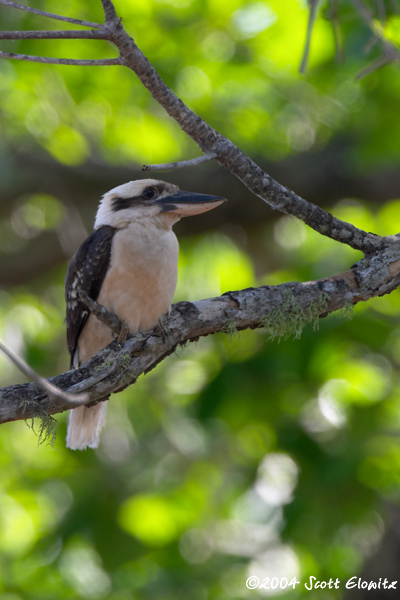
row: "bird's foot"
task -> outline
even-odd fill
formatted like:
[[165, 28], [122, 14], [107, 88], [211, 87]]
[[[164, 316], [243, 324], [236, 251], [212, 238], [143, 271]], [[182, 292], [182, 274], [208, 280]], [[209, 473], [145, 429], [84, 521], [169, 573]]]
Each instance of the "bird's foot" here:
[[124, 344], [126, 341], [128, 337], [129, 333], [129, 329], [126, 323], [123, 322], [121, 326], [121, 330], [119, 334], [118, 339], [119, 343]]

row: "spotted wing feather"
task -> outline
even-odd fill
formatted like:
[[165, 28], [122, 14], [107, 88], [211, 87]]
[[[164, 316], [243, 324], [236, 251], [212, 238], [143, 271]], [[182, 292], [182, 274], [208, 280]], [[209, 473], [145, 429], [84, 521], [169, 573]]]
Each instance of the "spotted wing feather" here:
[[103, 282], [110, 265], [111, 249], [113, 239], [116, 229], [110, 226], [103, 226], [87, 237], [73, 257], [67, 271], [65, 285], [67, 338], [68, 349], [71, 356], [71, 367], [80, 334], [89, 316], [89, 311], [78, 295], [78, 290], [82, 290], [87, 293], [90, 298], [97, 300]]

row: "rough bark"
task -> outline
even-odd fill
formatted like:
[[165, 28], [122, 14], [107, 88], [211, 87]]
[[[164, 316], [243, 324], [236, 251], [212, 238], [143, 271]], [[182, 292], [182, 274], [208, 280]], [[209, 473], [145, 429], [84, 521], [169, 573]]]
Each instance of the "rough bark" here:
[[[86, 404], [98, 401], [133, 384], [140, 375], [148, 372], [174, 351], [177, 346], [217, 332], [229, 333], [246, 329], [264, 327], [270, 337], [300, 334], [302, 327], [333, 311], [351, 306], [360, 301], [365, 301], [372, 297], [387, 294], [400, 285], [400, 248], [398, 243], [382, 255], [363, 259], [350, 270], [333, 277], [305, 283], [288, 283], [276, 286], [265, 286], [226, 293], [222, 296], [196, 302], [181, 302], [173, 305], [170, 315], [163, 321], [163, 328], [137, 334], [120, 345], [116, 340], [80, 368], [49, 379], [51, 383], [69, 394], [88, 393]], [[72, 405], [59, 398], [50, 397], [34, 383], [11, 386], [0, 390], [0, 423], [56, 413], [69, 409]]]
[[[165, 110], [198, 145], [206, 155], [215, 154], [215, 160], [226, 168], [246, 185], [248, 189], [275, 209], [298, 218], [320, 233], [364, 252], [365, 258], [349, 270], [337, 276], [306, 283], [289, 283], [278, 286], [268, 286], [227, 293], [220, 297], [192, 303], [182, 302], [175, 305], [164, 325], [164, 331], [156, 330], [135, 335], [124, 344], [115, 341], [81, 368], [50, 379], [51, 383], [69, 394], [88, 393], [86, 404], [99, 401], [135, 382], [138, 376], [152, 369], [178, 346], [216, 332], [230, 332], [250, 328], [267, 327], [271, 336], [293, 334], [298, 335], [304, 325], [340, 308], [348, 307], [372, 297], [389, 293], [400, 285], [400, 242], [396, 236], [383, 238], [361, 230], [336, 218], [277, 182], [231, 142], [190, 110], [165, 84], [148, 60], [123, 28], [111, 0], [101, 0], [106, 18], [104, 27], [121, 55], [113, 63], [124, 65], [134, 71], [141, 81]], [[59, 398], [51, 397], [35, 384], [24, 384], [0, 389], [0, 422], [53, 414], [70, 408], [70, 404]], [[89, 60], [79, 64], [89, 64]]]
[[[341, 221], [319, 207], [307, 201], [276, 181], [228, 139], [215, 130], [186, 106], [163, 81], [150, 62], [123, 28], [121, 22], [115, 17], [105, 22], [111, 33], [111, 39], [119, 50], [121, 63], [134, 71], [142, 83], [150, 92], [155, 99], [206, 154], [215, 154], [218, 162], [244, 183], [248, 189], [275, 209], [298, 218], [323, 235], [367, 253], [383, 248], [382, 238], [361, 230], [348, 223]], [[103, 6], [113, 4], [107, 0], [102, 0]]]

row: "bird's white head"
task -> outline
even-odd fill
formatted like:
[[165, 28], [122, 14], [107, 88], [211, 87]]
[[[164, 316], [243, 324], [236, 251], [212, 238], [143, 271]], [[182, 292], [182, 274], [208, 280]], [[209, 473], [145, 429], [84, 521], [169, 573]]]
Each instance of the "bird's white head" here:
[[108, 225], [118, 228], [124, 228], [134, 221], [139, 221], [157, 217], [170, 226], [182, 217], [196, 215], [214, 208], [226, 200], [225, 198], [189, 192], [180, 191], [178, 186], [163, 181], [152, 179], [142, 179], [124, 184], [113, 189], [105, 194], [100, 203], [97, 213], [94, 228], [97, 229], [104, 225]]

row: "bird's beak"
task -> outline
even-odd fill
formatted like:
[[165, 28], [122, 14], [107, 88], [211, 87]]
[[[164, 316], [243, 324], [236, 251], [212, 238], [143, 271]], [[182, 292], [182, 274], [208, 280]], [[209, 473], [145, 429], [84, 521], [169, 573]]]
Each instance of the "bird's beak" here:
[[171, 212], [182, 217], [197, 215], [210, 210], [218, 206], [222, 203], [226, 201], [226, 199], [222, 197], [195, 193], [183, 191], [179, 191], [176, 195], [168, 196], [158, 200], [155, 202], [162, 205], [162, 212]]

